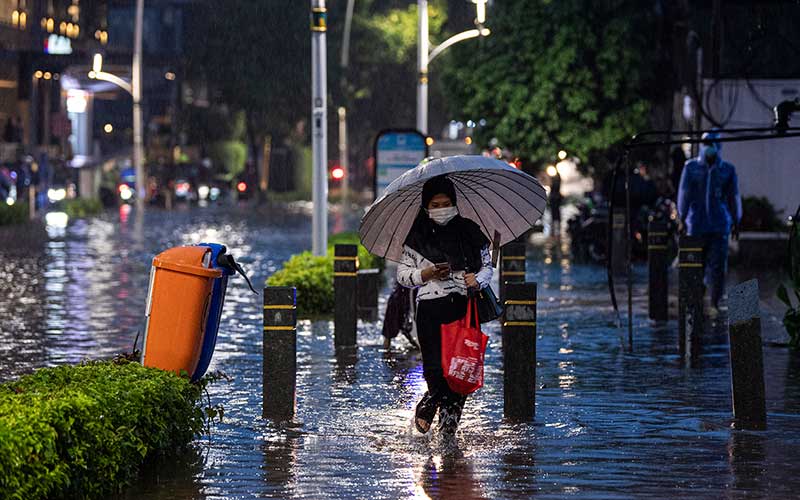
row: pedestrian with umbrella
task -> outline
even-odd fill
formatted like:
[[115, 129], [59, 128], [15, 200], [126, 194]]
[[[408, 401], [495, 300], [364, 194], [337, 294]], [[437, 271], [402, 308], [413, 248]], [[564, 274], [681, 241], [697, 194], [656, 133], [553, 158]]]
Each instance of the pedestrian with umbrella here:
[[414, 425], [419, 432], [428, 433], [438, 410], [440, 432], [451, 436], [457, 429], [466, 397], [449, 387], [442, 368], [442, 326], [465, 317], [469, 292], [487, 288], [491, 281], [493, 268], [488, 235], [492, 235], [497, 245], [502, 245], [524, 234], [541, 216], [546, 203], [545, 191], [536, 179], [498, 160], [479, 156], [454, 156], [425, 162], [401, 176], [389, 185], [384, 195], [369, 208], [359, 230], [362, 242], [372, 253], [398, 262], [397, 281], [404, 286], [417, 289], [417, 332], [423, 360], [423, 372], [428, 388], [416, 407]]

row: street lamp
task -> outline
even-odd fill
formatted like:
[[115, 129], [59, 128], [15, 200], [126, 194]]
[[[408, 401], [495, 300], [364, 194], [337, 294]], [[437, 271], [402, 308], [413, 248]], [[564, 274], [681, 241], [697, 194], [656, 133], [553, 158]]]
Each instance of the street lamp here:
[[428, 0], [418, 0], [418, 52], [417, 115], [417, 128], [423, 135], [427, 135], [428, 123], [428, 64], [446, 49], [459, 42], [473, 38], [486, 36], [490, 35], [490, 30], [483, 27], [486, 17], [486, 6], [487, 0], [471, 0], [476, 6], [476, 15], [475, 22], [477, 29], [468, 30], [450, 37], [432, 50], [430, 50], [428, 15]]
[[126, 91], [131, 95], [133, 95], [132, 83], [127, 82], [122, 78], [110, 73], [102, 71], [102, 61], [103, 63], [102, 55], [98, 53], [94, 55], [93, 62], [93, 69], [88, 74], [89, 78], [110, 82]]
[[98, 73], [102, 71], [103, 56], [99, 53], [95, 53], [93, 58], [93, 62], [92, 69], [93, 72]]
[[472, 3], [476, 3], [476, 22], [479, 26], [484, 24], [486, 15], [486, 6], [487, 0], [472, 0]]
[[141, 104], [142, 74], [142, 39], [144, 0], [136, 0], [134, 44], [132, 66], [132, 77], [130, 83], [115, 75], [102, 71], [103, 59], [102, 54], [96, 53], [93, 58], [92, 69], [88, 74], [89, 78], [107, 81], [116, 85], [130, 94], [133, 100], [133, 150], [132, 161], [135, 171], [135, 179], [137, 195], [136, 200], [137, 213], [141, 213], [144, 208], [144, 203], [146, 194], [143, 161], [144, 156], [143, 147], [143, 134]]

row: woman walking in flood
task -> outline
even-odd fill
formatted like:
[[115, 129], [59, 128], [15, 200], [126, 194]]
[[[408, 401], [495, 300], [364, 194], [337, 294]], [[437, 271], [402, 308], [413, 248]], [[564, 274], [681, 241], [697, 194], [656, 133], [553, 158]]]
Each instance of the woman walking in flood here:
[[410, 288], [418, 288], [416, 321], [418, 337], [423, 360], [423, 371], [428, 390], [416, 406], [414, 422], [418, 432], [428, 433], [438, 409], [440, 433], [453, 435], [457, 429], [466, 397], [451, 390], [445, 380], [441, 364], [441, 326], [463, 318], [466, 312], [468, 290], [480, 290], [489, 285], [493, 274], [488, 240], [475, 222], [459, 215], [456, 192], [452, 182], [444, 174], [430, 179], [423, 186], [419, 212], [404, 243], [401, 260], [397, 273], [398, 283]]

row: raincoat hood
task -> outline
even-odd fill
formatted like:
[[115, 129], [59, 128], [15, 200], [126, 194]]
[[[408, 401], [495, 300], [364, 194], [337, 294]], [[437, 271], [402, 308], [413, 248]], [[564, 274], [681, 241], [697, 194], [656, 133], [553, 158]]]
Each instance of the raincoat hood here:
[[723, 159], [721, 155], [722, 143], [717, 140], [721, 137], [720, 132], [714, 131], [710, 132], [707, 132], [702, 135], [702, 140], [710, 143], [711, 144], [701, 143], [698, 152], [697, 162], [705, 163], [705, 155], [710, 145], [711, 146], [715, 147], [717, 160]]

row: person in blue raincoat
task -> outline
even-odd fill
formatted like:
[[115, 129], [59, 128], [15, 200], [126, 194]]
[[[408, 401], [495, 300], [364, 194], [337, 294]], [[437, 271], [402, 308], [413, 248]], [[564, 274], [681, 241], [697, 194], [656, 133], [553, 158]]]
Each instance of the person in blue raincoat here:
[[722, 159], [720, 153], [721, 145], [718, 132], [704, 133], [698, 157], [687, 161], [684, 167], [680, 180], [678, 194], [678, 210], [682, 227], [688, 235], [703, 239], [705, 276], [704, 283], [711, 291], [711, 317], [716, 316], [724, 292], [727, 264], [729, 235], [733, 234], [734, 239], [738, 239], [738, 227], [742, 214], [742, 208], [738, 185], [738, 179], [734, 165]]

